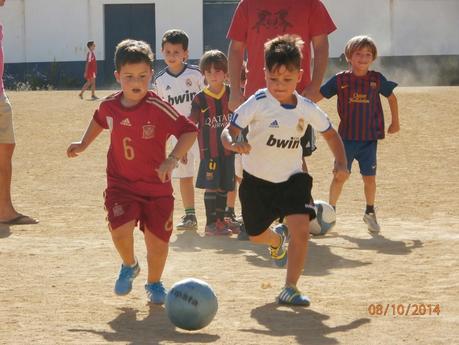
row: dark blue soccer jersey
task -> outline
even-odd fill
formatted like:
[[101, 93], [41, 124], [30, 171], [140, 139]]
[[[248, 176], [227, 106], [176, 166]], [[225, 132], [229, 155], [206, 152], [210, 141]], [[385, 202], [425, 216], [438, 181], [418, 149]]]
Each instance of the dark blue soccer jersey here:
[[190, 117], [197, 125], [199, 129], [198, 139], [200, 152], [200, 159], [207, 159], [231, 155], [235, 153], [224, 148], [220, 138], [222, 131], [231, 120], [232, 115], [228, 108], [230, 90], [229, 86], [225, 85], [220, 94], [214, 94], [206, 88], [197, 94], [193, 99], [192, 104]]
[[384, 116], [380, 98], [380, 94], [386, 97], [391, 96], [393, 89], [398, 85], [394, 82], [388, 81], [380, 72], [370, 71], [363, 77], [356, 76], [350, 71], [343, 71], [330, 78], [320, 89], [321, 94], [326, 98], [330, 98], [337, 94], [337, 107], [340, 120], [338, 131], [341, 137], [345, 140], [350, 140], [367, 141], [383, 139], [385, 135]]

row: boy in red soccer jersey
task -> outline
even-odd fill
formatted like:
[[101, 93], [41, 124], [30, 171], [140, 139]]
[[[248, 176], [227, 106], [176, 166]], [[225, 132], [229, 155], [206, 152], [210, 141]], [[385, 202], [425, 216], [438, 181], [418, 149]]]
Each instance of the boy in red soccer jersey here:
[[[368, 70], [377, 56], [377, 49], [373, 40], [367, 36], [356, 36], [347, 42], [345, 49], [345, 55], [351, 70], [341, 72], [331, 78], [321, 87], [320, 92], [323, 97], [330, 98], [337, 94], [338, 99], [337, 103], [340, 120], [338, 131], [343, 141], [347, 157], [349, 172], [354, 159], [358, 161], [364, 184], [364, 191], [366, 202], [366, 208], [363, 218], [370, 232], [377, 233], [381, 230], [377, 221], [374, 206], [376, 190], [377, 141], [385, 137], [384, 116], [380, 98], [380, 94], [388, 98], [392, 119], [387, 133], [392, 134], [400, 130], [397, 99], [393, 92], [397, 84], [386, 79], [380, 72]], [[330, 185], [329, 202], [336, 210], [336, 205], [347, 177], [343, 179], [335, 175]]]
[[[149, 302], [157, 304], [164, 303], [166, 292], [161, 279], [168, 253], [168, 244], [172, 231], [174, 199], [172, 195], [171, 174], [181, 158], [189, 150], [196, 139], [196, 126], [153, 92], [148, 90], [153, 73], [151, 66], [153, 59], [153, 54], [149, 45], [143, 41], [125, 40], [116, 46], [115, 57], [116, 68], [115, 77], [123, 90], [104, 99], [95, 113], [81, 141], [72, 143], [67, 150], [68, 157], [75, 157], [86, 149], [104, 128], [110, 131], [110, 145], [107, 157], [107, 188], [105, 192], [105, 205], [108, 215], [109, 227], [114, 244], [123, 262], [114, 290], [117, 295], [127, 295], [131, 290], [133, 281], [140, 271], [139, 265], [134, 253], [134, 242], [133, 231], [138, 222], [144, 233], [147, 252], [148, 276], [145, 288]], [[166, 156], [166, 141], [171, 134], [179, 140], [167, 158]]]
[[83, 94], [87, 89], [91, 88], [91, 94], [92, 94], [91, 98], [94, 100], [99, 98], [95, 94], [96, 86], [96, 82], [97, 64], [96, 57], [94, 51], [96, 47], [94, 41], [88, 41], [87, 44], [88, 51], [86, 59], [84, 77], [86, 81], [81, 90], [79, 94], [80, 99], [83, 99]]
[[227, 192], [234, 190], [235, 184], [234, 153], [224, 148], [220, 139], [221, 133], [226, 125], [230, 122], [230, 112], [228, 108], [229, 88], [225, 83], [227, 77], [228, 63], [225, 54], [217, 50], [211, 50], [204, 53], [200, 60], [200, 69], [204, 76], [208, 86], [197, 94], [192, 101], [190, 118], [198, 125], [199, 131], [198, 139], [201, 159], [196, 184], [197, 188], [205, 189], [204, 200], [206, 211], [206, 223], [205, 232], [206, 236], [223, 235], [230, 235], [234, 233], [239, 233], [239, 224], [225, 219], [225, 212], [227, 201]]

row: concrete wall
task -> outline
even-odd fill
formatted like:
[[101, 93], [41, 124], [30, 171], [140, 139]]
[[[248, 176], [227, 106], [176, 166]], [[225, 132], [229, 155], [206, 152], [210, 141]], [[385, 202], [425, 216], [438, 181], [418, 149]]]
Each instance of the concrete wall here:
[[104, 27], [103, 4], [132, 3], [154, 3], [156, 15], [156, 40], [157, 44], [156, 51], [160, 51], [161, 35], [168, 29], [177, 27], [186, 31], [193, 43], [190, 47], [190, 57], [197, 60], [202, 53], [203, 47], [202, 16], [202, 0], [137, 0], [133, 1], [125, 0], [7, 0], [4, 7], [0, 9], [0, 20], [3, 24], [5, 33], [4, 44], [6, 63], [48, 62], [57, 61], [63, 62], [84, 60], [86, 51], [86, 41], [93, 40], [97, 42], [96, 55], [99, 59], [104, 60]]
[[432, 55], [459, 55], [459, 40], [455, 36], [459, 22], [459, 1], [455, 0], [322, 0], [329, 11], [338, 28], [330, 37], [330, 57], [337, 57], [342, 53], [347, 40], [353, 36], [361, 34], [367, 34], [373, 37], [377, 43], [380, 56], [409, 56]]

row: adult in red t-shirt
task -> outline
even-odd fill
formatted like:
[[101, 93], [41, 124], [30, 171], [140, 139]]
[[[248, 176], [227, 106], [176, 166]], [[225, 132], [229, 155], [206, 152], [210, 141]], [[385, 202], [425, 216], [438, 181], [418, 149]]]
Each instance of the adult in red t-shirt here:
[[[298, 34], [305, 43], [303, 50], [303, 77], [297, 88], [298, 92], [314, 101], [321, 98], [319, 91], [328, 62], [328, 35], [336, 29], [334, 24], [325, 7], [320, 0], [241, 0], [234, 14], [227, 36], [231, 41], [229, 47], [229, 76], [232, 87], [229, 105], [232, 110], [236, 109], [245, 99], [259, 89], [265, 87], [264, 70], [264, 44], [267, 40], [283, 34]], [[240, 76], [245, 50], [247, 54], [247, 82], [243, 96], [240, 89]], [[311, 44], [314, 52], [314, 63], [312, 77], [310, 72]]]

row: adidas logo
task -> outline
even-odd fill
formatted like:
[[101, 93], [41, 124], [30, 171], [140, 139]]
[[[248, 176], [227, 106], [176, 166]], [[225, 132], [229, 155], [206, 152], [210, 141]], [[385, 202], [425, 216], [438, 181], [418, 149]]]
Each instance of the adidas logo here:
[[126, 118], [120, 122], [121, 125], [130, 127], [132, 126], [130, 122], [129, 118]]
[[274, 120], [269, 126], [269, 128], [279, 128], [279, 125], [277, 120]]

